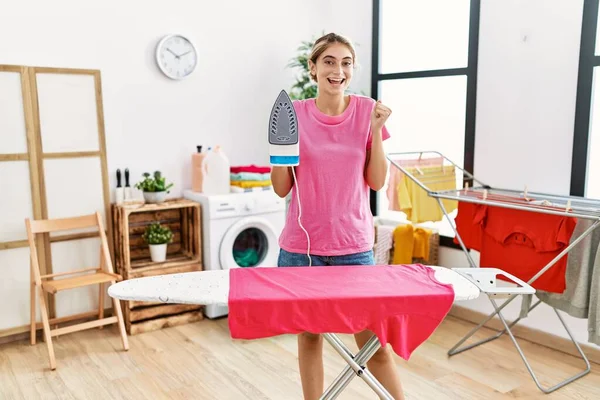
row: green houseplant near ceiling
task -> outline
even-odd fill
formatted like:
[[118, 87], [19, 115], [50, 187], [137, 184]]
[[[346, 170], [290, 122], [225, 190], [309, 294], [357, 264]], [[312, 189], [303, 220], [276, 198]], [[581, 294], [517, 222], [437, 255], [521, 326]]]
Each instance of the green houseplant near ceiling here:
[[297, 49], [298, 54], [288, 62], [287, 68], [296, 68], [300, 69], [295, 82], [290, 90], [289, 95], [292, 100], [299, 100], [317, 97], [317, 84], [311, 79], [309, 71], [308, 62], [309, 57], [316, 38], [309, 41], [303, 41]]
[[150, 175], [147, 171], [143, 175], [144, 179], [135, 185], [136, 188], [143, 191], [143, 195], [146, 203], [161, 203], [165, 201], [166, 196], [169, 192], [169, 189], [174, 185], [171, 183], [166, 185], [166, 178], [162, 176], [161, 171], [155, 171], [153, 175]]
[[149, 246], [151, 259], [154, 262], [162, 262], [166, 260], [167, 249], [167, 245], [173, 241], [173, 234], [168, 226], [163, 226], [157, 222], [153, 222], [146, 228], [142, 237]]

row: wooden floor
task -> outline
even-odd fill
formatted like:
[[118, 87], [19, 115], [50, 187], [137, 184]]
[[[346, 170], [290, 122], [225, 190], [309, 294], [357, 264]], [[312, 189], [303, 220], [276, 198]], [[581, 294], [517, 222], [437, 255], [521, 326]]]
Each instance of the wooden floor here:
[[[229, 337], [227, 319], [209, 320], [130, 337], [130, 350], [123, 353], [116, 328], [95, 329], [62, 336], [54, 340], [58, 369], [50, 372], [45, 342], [32, 347], [27, 340], [0, 345], [0, 399], [7, 399], [253, 399], [302, 399], [297, 365], [296, 336], [282, 336], [264, 340], [232, 342]], [[421, 400], [466, 399], [600, 399], [600, 366], [592, 364], [592, 373], [547, 396], [538, 390], [509, 339], [505, 337], [450, 358], [446, 354], [447, 350], [472, 327], [469, 323], [448, 317], [431, 338], [416, 351], [408, 362], [397, 357], [397, 361], [407, 398]], [[551, 384], [578, 371], [584, 362], [573, 357], [523, 341], [523, 350], [529, 357], [535, 372], [539, 372], [543, 384]], [[355, 378], [339, 399], [373, 399], [377, 398], [361, 379]], [[326, 386], [346, 364], [325, 342]], [[356, 349], [351, 336], [341, 335], [351, 349]]]

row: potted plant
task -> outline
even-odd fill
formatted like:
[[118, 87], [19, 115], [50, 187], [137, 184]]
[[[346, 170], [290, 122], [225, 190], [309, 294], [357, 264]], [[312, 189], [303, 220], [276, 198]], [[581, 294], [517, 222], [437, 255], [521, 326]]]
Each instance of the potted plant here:
[[317, 93], [317, 84], [311, 80], [308, 61], [315, 40], [314, 38], [309, 41], [302, 41], [300, 45], [297, 49], [298, 53], [287, 65], [287, 68], [297, 68], [301, 71], [297, 72], [296, 81], [289, 92], [290, 98], [293, 100], [307, 99], [316, 97]]
[[168, 226], [163, 226], [157, 222], [152, 222], [146, 229], [143, 235], [143, 239], [149, 246], [151, 258], [152, 262], [162, 262], [166, 260], [167, 247], [168, 243], [171, 243], [173, 239], [173, 234]]
[[153, 176], [146, 172], [143, 175], [144, 179], [135, 185], [136, 188], [143, 191], [144, 200], [148, 203], [161, 203], [165, 201], [166, 196], [169, 192], [169, 189], [174, 185], [171, 183], [166, 185], [166, 178], [162, 176], [161, 171], [155, 171]]

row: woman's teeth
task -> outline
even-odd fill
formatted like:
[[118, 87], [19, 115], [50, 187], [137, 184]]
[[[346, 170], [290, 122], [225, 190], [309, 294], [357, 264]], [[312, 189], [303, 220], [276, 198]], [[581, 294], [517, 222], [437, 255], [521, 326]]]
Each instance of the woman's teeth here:
[[344, 79], [334, 79], [328, 78], [329, 83], [334, 85], [338, 85], [343, 83], [346, 80]]

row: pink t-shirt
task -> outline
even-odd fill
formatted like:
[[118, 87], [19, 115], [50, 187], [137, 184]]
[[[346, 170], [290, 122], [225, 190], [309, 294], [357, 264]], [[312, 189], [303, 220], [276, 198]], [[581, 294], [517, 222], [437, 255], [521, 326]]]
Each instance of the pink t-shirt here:
[[[300, 149], [300, 164], [295, 169], [300, 197], [301, 221], [310, 238], [310, 254], [328, 256], [344, 255], [366, 251], [372, 249], [374, 241], [373, 217], [370, 209], [369, 194], [369, 187], [364, 177], [366, 154], [371, 145], [372, 134], [370, 128], [371, 114], [376, 101], [368, 97], [352, 94], [347, 108], [342, 114], [335, 116], [326, 115], [317, 108], [314, 99], [294, 101], [294, 107], [298, 118]], [[307, 237], [298, 224], [298, 204], [295, 184], [292, 189], [290, 204], [285, 226], [279, 240], [280, 247], [288, 252], [307, 253]], [[390, 137], [388, 130], [384, 127], [382, 131], [383, 141]]]
[[420, 264], [404, 265], [351, 266], [268, 268], [234, 268], [230, 270], [230, 288], [228, 297], [230, 334], [233, 339], [255, 339], [303, 332], [352, 334], [367, 330], [372, 331], [383, 345], [390, 344], [397, 355], [408, 360], [413, 351], [431, 336], [449, 312], [454, 301], [455, 295], [453, 286], [437, 280], [433, 269]]

